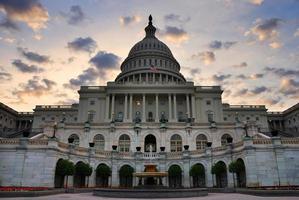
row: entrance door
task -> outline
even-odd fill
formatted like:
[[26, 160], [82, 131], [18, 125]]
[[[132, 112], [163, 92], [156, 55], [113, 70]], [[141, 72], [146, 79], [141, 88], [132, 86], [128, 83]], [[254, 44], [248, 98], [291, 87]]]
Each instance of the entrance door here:
[[150, 152], [151, 148], [152, 150], [152, 152], [156, 152], [156, 139], [154, 135], [150, 134], [145, 137], [144, 148], [145, 152]]

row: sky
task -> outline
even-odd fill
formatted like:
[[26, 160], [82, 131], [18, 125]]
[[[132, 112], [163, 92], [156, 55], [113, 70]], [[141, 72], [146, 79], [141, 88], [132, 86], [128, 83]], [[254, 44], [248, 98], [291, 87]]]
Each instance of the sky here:
[[120, 72], [120, 66], [133, 45], [144, 38], [144, 29], [147, 25], [149, 14], [153, 15], [153, 23], [157, 30], [156, 36], [162, 41], [168, 45], [181, 67], [181, 71], [187, 80], [203, 86], [220, 85], [224, 91], [222, 95], [223, 102], [235, 105], [243, 104], [254, 105], [266, 105], [269, 111], [282, 111], [299, 102], [299, 0], [159, 0], [41, 0], [0, 0], [0, 101], [18, 111], [32, 111], [36, 105], [71, 104], [79, 101], [78, 89], [83, 85], [106, 85], [106, 81], [113, 81]]

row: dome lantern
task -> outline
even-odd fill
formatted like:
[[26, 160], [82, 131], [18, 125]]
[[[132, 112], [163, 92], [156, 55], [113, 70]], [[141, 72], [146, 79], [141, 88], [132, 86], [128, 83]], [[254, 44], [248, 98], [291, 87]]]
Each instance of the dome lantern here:
[[148, 19], [149, 19], [148, 25], [145, 29], [146, 35], [146, 37], [155, 37], [156, 28], [152, 25], [152, 16], [150, 15]]

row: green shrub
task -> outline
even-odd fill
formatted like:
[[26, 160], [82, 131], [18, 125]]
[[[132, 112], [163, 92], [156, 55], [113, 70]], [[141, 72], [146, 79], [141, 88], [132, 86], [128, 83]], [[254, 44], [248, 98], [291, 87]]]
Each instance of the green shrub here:
[[169, 176], [181, 176], [182, 171], [180, 167], [178, 165], [174, 165], [170, 167], [168, 171]]
[[218, 162], [212, 166], [212, 168], [211, 173], [214, 174], [219, 175], [226, 172], [226, 168], [225, 164], [221, 162]]
[[127, 177], [131, 177], [134, 171], [134, 169], [132, 167], [128, 166], [123, 166], [120, 170], [119, 172], [121, 176]]
[[76, 164], [75, 167], [75, 172], [77, 175], [84, 176], [90, 176], [92, 173], [92, 167], [88, 164], [81, 162], [80, 162]]
[[104, 164], [102, 164], [98, 166], [96, 170], [97, 176], [103, 177], [107, 177], [111, 176], [111, 171], [110, 167]]
[[192, 176], [194, 177], [197, 176], [201, 176], [205, 174], [205, 170], [203, 166], [198, 164], [196, 164], [192, 166], [189, 173], [191, 177]]

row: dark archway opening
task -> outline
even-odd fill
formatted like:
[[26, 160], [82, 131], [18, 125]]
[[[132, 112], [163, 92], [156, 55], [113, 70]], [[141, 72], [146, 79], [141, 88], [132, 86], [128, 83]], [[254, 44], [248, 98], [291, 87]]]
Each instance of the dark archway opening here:
[[220, 188], [222, 188], [227, 187], [228, 183], [227, 178], [227, 168], [225, 163], [221, 161], [220, 161], [216, 163], [214, 167], [216, 168], [216, 174], [215, 172], [216, 178], [216, 186]]
[[238, 160], [237, 158], [237, 163], [238, 169], [236, 173], [237, 177], [237, 187], [246, 187], [246, 171], [244, 162], [240, 157]]
[[96, 186], [99, 187], [108, 187], [109, 185], [109, 178], [111, 175], [111, 168], [105, 164], [100, 164], [96, 169]]
[[133, 175], [134, 169], [130, 166], [129, 165], [125, 165], [121, 167], [119, 171], [120, 187], [127, 188], [129, 188], [133, 186]]
[[86, 176], [80, 171], [82, 171], [81, 168], [82, 165], [86, 165], [83, 162], [79, 161], [75, 166], [74, 182], [74, 187], [85, 187], [85, 182]]
[[190, 175], [192, 178], [193, 187], [197, 187], [196, 188], [200, 187], [204, 187], [206, 186], [205, 179], [205, 169], [203, 165], [201, 164], [196, 164], [192, 166], [190, 170]]
[[156, 137], [154, 135], [150, 134], [146, 136], [145, 139], [144, 146], [145, 152], [150, 152], [150, 150], [151, 148], [153, 152], [156, 152]]
[[60, 166], [64, 165], [61, 163], [63, 163], [63, 159], [59, 159], [56, 164], [55, 174], [54, 183], [54, 187], [57, 188], [63, 188], [64, 186], [64, 178], [65, 176], [61, 173], [59, 173], [60, 167]]
[[176, 165], [172, 165], [168, 170], [169, 187], [172, 188], [181, 188], [182, 186], [182, 171], [180, 167], [181, 166]]

